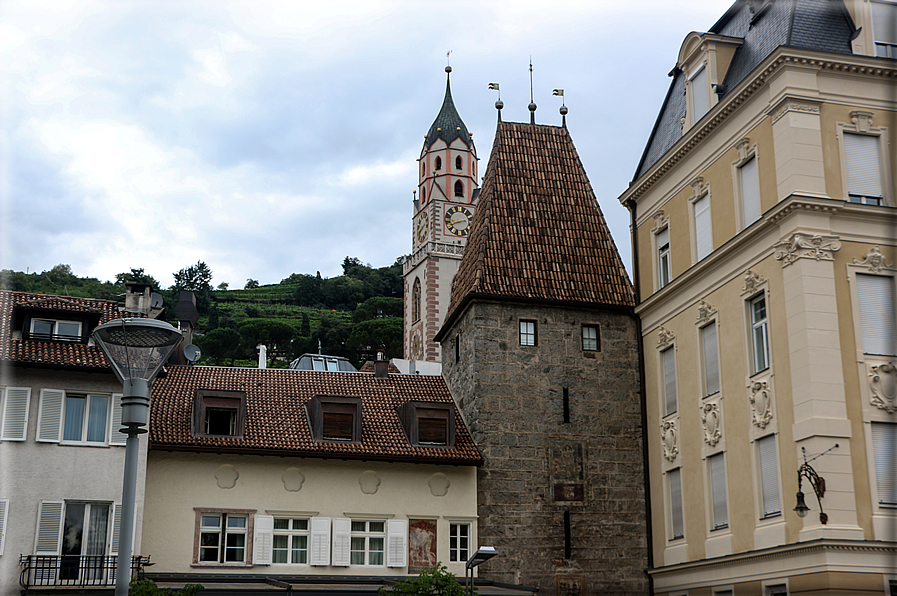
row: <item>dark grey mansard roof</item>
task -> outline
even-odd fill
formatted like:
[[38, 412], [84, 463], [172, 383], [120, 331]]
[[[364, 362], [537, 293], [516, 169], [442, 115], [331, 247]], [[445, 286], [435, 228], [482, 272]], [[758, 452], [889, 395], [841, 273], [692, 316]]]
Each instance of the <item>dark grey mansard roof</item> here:
[[[737, 0], [727, 12], [708, 32], [715, 34], [743, 39], [744, 43], [737, 49], [723, 82], [726, 92], [730, 92], [778, 47], [783, 46], [846, 54], [852, 54], [851, 42], [856, 29], [842, 0], [768, 0], [770, 6], [765, 12], [752, 15], [749, 0]], [[681, 118], [686, 116], [685, 76], [677, 67], [672, 74], [673, 79], [635, 174], [634, 181], [650, 169], [682, 136]], [[752, 3], [757, 7], [763, 3], [756, 0]]]
[[449, 146], [455, 139], [459, 138], [470, 147], [473, 143], [469, 132], [459, 115], [453, 103], [450, 86], [450, 74], [447, 74], [446, 92], [442, 108], [431, 126], [424, 142], [424, 150], [429, 149], [436, 140], [442, 138]]

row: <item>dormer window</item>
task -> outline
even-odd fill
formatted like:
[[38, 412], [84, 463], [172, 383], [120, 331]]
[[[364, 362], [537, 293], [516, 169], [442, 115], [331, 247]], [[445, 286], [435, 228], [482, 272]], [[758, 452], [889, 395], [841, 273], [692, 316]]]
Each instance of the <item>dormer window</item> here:
[[464, 195], [464, 189], [463, 185], [461, 181], [456, 181], [454, 185], [454, 196], [457, 197], [463, 197]]
[[35, 318], [31, 320], [29, 337], [32, 339], [77, 342], [82, 340], [82, 322], [51, 319], [41, 319]]
[[463, 168], [463, 161], [461, 156], [457, 156], [455, 162], [455, 166], [457, 170], [462, 170]]
[[441, 157], [437, 156], [435, 159], [435, 167], [434, 169], [438, 171], [442, 169], [442, 161]]
[[339, 363], [336, 359], [322, 358], [312, 358], [313, 370], [318, 371], [332, 371], [339, 372]]
[[316, 396], [307, 404], [306, 409], [312, 433], [315, 440], [321, 442], [361, 442], [361, 402], [360, 398], [333, 396]]
[[454, 447], [454, 421], [453, 410], [450, 404], [422, 402], [408, 402], [399, 409], [402, 424], [410, 443], [414, 446], [427, 447]]
[[199, 390], [196, 394], [194, 404], [194, 435], [242, 437], [244, 433], [245, 407], [245, 393], [232, 391], [219, 391]]
[[691, 101], [690, 102], [692, 113], [692, 121], [696, 123], [709, 110], [709, 104], [707, 84], [707, 72], [706, 65], [702, 64], [690, 78], [689, 80]]
[[872, 16], [872, 27], [876, 56], [891, 58], [897, 58], [897, 2], [874, 0], [870, 3]]

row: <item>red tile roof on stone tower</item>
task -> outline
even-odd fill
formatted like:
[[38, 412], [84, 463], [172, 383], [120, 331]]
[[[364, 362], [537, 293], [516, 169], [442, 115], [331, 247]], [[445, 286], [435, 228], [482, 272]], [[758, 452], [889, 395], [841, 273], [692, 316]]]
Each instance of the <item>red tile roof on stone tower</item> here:
[[446, 330], [470, 299], [478, 298], [585, 304], [630, 308], [635, 304], [632, 286], [569, 133], [565, 127], [521, 123], [499, 122], [494, 143], [464, 256], [453, 285], [450, 306], [442, 332]]

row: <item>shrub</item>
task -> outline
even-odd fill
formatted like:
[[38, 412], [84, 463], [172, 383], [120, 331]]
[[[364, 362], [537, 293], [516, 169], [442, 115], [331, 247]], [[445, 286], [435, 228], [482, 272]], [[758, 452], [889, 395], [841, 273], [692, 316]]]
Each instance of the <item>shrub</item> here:
[[[408, 578], [396, 584], [390, 588], [383, 587], [379, 588], [379, 594], [384, 595], [396, 594], [412, 596], [464, 596], [465, 592], [463, 587], [447, 569], [444, 565], [437, 561], [436, 566], [423, 571], [415, 578]], [[473, 593], [477, 593], [475, 587]]]

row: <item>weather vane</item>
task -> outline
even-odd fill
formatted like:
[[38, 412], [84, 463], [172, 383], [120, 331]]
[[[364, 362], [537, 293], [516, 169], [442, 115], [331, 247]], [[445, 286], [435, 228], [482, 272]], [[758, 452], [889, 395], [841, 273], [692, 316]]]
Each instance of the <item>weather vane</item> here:
[[450, 66], [450, 54], [453, 52], [450, 50], [446, 52], [447, 62], [447, 66]]

